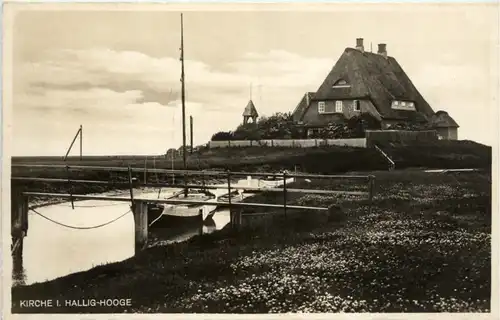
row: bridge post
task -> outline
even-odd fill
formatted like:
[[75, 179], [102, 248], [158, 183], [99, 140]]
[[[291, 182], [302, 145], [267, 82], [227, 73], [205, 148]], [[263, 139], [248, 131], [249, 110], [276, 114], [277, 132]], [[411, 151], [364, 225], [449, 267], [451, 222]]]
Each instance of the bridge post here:
[[28, 223], [28, 212], [29, 208], [28, 203], [28, 197], [24, 196], [21, 190], [14, 187], [11, 193], [11, 233], [12, 241], [11, 250], [13, 262], [13, 274], [16, 278], [21, 275], [23, 271], [23, 238], [27, 235]]
[[287, 189], [286, 184], [287, 174], [286, 170], [284, 170], [283, 175], [283, 189], [284, 203], [283, 207], [284, 211], [284, 216], [286, 220], [287, 214]]
[[239, 230], [242, 224], [242, 213], [243, 209], [238, 207], [233, 207], [235, 208], [230, 209], [230, 222], [231, 228], [235, 230]]
[[148, 207], [146, 202], [142, 201], [134, 201], [132, 207], [132, 211], [134, 216], [135, 236], [135, 254], [137, 254], [145, 248], [147, 243], [148, 237]]
[[371, 175], [369, 177], [369, 212], [367, 213], [371, 214], [372, 212], [373, 195], [374, 189], [374, 183], [375, 183], [374, 179], [375, 177]]

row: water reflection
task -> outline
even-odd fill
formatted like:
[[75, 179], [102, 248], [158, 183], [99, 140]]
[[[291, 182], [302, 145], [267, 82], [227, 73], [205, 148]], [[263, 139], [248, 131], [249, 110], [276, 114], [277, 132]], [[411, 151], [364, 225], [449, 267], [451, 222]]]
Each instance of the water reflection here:
[[[73, 210], [70, 203], [65, 203], [41, 207], [35, 210], [46, 217], [67, 225], [85, 228], [100, 225], [116, 218], [127, 212], [123, 217], [111, 224], [96, 229], [72, 229], [60, 226], [30, 211], [28, 218], [30, 228], [27, 236], [24, 240], [23, 256], [22, 263], [15, 266], [13, 277], [14, 285], [24, 285], [50, 280], [73, 273], [87, 270], [98, 265], [124, 260], [133, 256], [134, 252], [134, 226], [133, 215], [129, 210], [129, 203], [88, 200], [76, 202]], [[220, 211], [202, 225], [188, 228], [177, 228], [160, 232], [152, 230], [153, 238], [161, 236], [161, 244], [182, 241], [201, 233], [210, 233], [221, 229], [229, 223], [229, 211]], [[141, 197], [158, 197], [158, 191], [141, 194]], [[161, 194], [169, 193], [164, 189]]]

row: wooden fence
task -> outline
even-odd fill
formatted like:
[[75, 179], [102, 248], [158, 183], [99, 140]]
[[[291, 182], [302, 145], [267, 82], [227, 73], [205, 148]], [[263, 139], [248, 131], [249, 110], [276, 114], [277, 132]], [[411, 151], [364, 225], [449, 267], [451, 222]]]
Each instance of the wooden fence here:
[[216, 141], [209, 141], [207, 145], [211, 148], [245, 147], [259, 146], [274, 147], [306, 148], [324, 146], [344, 146], [366, 148], [366, 138], [353, 138], [351, 139], [284, 139], [262, 140], [238, 140]]

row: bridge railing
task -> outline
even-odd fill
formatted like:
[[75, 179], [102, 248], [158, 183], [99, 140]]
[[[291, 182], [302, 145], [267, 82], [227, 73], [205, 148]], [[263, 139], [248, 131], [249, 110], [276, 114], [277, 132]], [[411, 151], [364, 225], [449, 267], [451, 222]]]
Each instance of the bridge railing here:
[[[15, 194], [26, 199], [13, 199], [12, 203], [27, 203], [27, 197], [45, 197], [63, 199], [69, 199], [72, 203], [76, 200], [95, 200], [125, 202], [131, 202], [133, 210], [136, 229], [136, 246], [143, 247], [147, 236], [147, 218], [141, 217], [148, 214], [147, 204], [175, 204], [208, 205], [205, 201], [181, 199], [158, 199], [144, 198], [134, 195], [134, 188], [143, 187], [176, 188], [204, 189], [208, 190], [219, 189], [227, 189], [227, 201], [222, 201], [218, 199], [214, 202], [210, 202], [210, 206], [224, 207], [229, 208], [231, 213], [231, 226], [238, 228], [241, 224], [241, 209], [247, 207], [283, 209], [286, 218], [287, 209], [329, 211], [330, 207], [307, 206], [287, 204], [289, 193], [299, 193], [364, 196], [368, 198], [368, 211], [371, 212], [374, 189], [375, 177], [370, 175], [327, 175], [292, 173], [285, 171], [281, 173], [250, 172], [212, 171], [154, 169], [147, 169], [148, 172], [166, 173], [184, 175], [192, 175], [206, 177], [210, 176], [226, 180], [226, 182], [218, 185], [206, 185], [203, 180], [201, 184], [178, 184], [157, 182], [153, 183], [140, 183], [132, 178], [132, 172], [144, 172], [145, 168], [89, 166], [80, 166], [16, 164], [12, 167], [22, 167], [31, 168], [38, 167], [49, 168], [58, 168], [68, 170], [99, 170], [128, 172], [128, 181], [112, 181], [98, 180], [51, 178], [44, 177], [16, 176], [11, 177], [12, 181], [28, 182], [26, 181], [53, 183], [84, 184], [93, 184], [129, 188], [130, 195], [117, 196], [27, 191]], [[317, 179], [344, 179], [357, 180], [366, 184], [366, 191], [331, 190], [295, 188], [287, 182], [290, 178]], [[283, 193], [283, 204], [275, 204], [252, 202], [239, 202], [232, 199], [235, 192], [242, 189], [250, 193], [261, 192], [276, 192]], [[234, 184], [233, 180], [238, 177], [262, 177], [273, 178], [280, 182], [282, 186], [256, 187], [248, 185]], [[20, 215], [16, 219], [26, 220], [24, 216], [29, 208], [26, 204], [17, 208], [13, 208], [13, 214]]]

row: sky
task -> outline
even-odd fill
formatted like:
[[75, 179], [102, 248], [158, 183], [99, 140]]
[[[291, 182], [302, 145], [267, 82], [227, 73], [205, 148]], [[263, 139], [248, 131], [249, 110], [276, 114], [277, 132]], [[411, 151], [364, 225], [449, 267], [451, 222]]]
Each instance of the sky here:
[[[242, 121], [242, 111], [251, 97], [260, 115], [268, 116], [276, 112], [291, 112], [306, 91], [316, 91], [346, 47], [355, 47], [356, 38], [364, 38], [365, 48], [376, 50], [378, 43], [386, 43], [388, 55], [396, 58], [417, 88], [435, 111], [446, 110], [459, 124], [459, 139], [468, 139], [495, 146], [498, 88], [497, 73], [498, 13], [493, 4], [425, 4], [361, 5], [329, 4], [318, 10], [296, 10], [295, 6], [287, 4], [284, 11], [263, 8], [259, 10], [206, 10], [193, 8], [184, 12], [184, 34], [186, 89], [186, 119], [194, 118], [194, 145], [205, 144], [216, 131], [235, 129]], [[66, 5], [63, 10], [18, 10], [12, 22], [12, 44], [12, 81], [11, 104], [12, 112], [12, 156], [64, 155], [79, 126], [83, 126], [83, 152], [87, 155], [138, 154], [161, 154], [171, 147], [179, 147], [182, 143], [180, 64], [180, 12], [167, 5], [159, 9], [123, 10], [115, 5], [113, 10], [92, 10]], [[77, 147], [71, 154], [79, 153]]]

